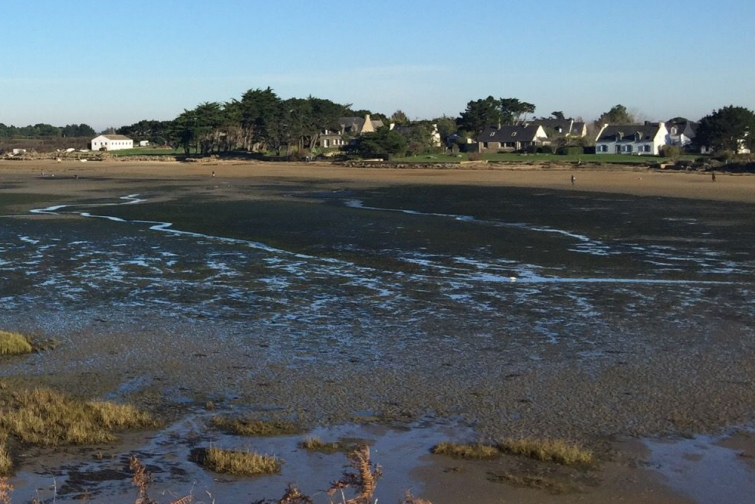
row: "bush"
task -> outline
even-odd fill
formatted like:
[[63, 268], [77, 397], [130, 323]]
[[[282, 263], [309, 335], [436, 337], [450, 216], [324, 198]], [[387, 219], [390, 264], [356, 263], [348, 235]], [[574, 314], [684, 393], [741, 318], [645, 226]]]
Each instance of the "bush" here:
[[664, 145], [661, 149], [661, 156], [669, 158], [675, 160], [679, 158], [681, 154], [681, 147], [674, 145]]
[[557, 150], [557, 154], [562, 155], [580, 155], [584, 154], [585, 149], [580, 146], [565, 146], [567, 147], [562, 147]]
[[549, 145], [544, 145], [540, 147], [539, 146], [538, 152], [545, 154], [554, 154], [555, 150], [553, 146]]
[[470, 152], [468, 155], [468, 160], [471, 161], [479, 161], [481, 158], [481, 154], [478, 152]]

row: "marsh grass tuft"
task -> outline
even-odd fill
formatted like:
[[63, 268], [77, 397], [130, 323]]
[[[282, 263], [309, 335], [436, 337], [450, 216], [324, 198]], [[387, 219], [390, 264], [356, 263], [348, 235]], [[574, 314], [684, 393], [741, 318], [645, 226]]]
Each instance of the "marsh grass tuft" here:
[[250, 476], [270, 474], [275, 474], [280, 473], [283, 461], [275, 456], [269, 455], [263, 455], [250, 451], [239, 451], [225, 450], [213, 447], [210, 447], [203, 452], [199, 460], [202, 465], [208, 469], [215, 472], [243, 476]]
[[494, 446], [485, 445], [480, 443], [472, 444], [462, 444], [447, 442], [442, 442], [431, 449], [432, 454], [444, 455], [456, 458], [469, 459], [487, 460], [496, 458], [500, 455], [500, 451]]
[[345, 442], [324, 442], [321, 438], [314, 436], [303, 439], [299, 446], [308, 451], [318, 452], [328, 454], [332, 454], [341, 451], [347, 451], [354, 446], [353, 445]]
[[584, 448], [577, 444], [561, 440], [554, 440], [531, 438], [523, 438], [516, 440], [507, 440], [499, 444], [501, 451], [514, 455], [525, 456], [537, 460], [547, 462], [555, 462], [563, 465], [586, 464], [591, 464], [596, 460], [592, 451]]
[[0, 408], [0, 432], [14, 436], [26, 443], [44, 446], [54, 446], [70, 444], [93, 444], [111, 442], [116, 439], [112, 431], [154, 427], [158, 425], [149, 414], [129, 405], [122, 405], [100, 401], [89, 402], [61, 394], [52, 390], [39, 388], [10, 393], [4, 408]]
[[12, 459], [4, 441], [0, 441], [0, 476], [2, 476], [10, 474], [13, 466]]
[[27, 337], [17, 333], [2, 331], [0, 331], [0, 355], [18, 355], [30, 353], [34, 351], [33, 347], [30, 340]]
[[551, 478], [533, 475], [520, 475], [509, 473], [498, 474], [489, 472], [488, 479], [494, 482], [508, 483], [514, 486], [522, 488], [540, 489], [548, 492], [554, 495], [560, 495], [574, 492], [578, 490], [569, 484], [561, 482]]
[[300, 433], [301, 431], [300, 427], [292, 422], [278, 421], [271, 421], [251, 419], [233, 419], [221, 416], [217, 416], [212, 419], [212, 423], [215, 427], [237, 435], [255, 437], [266, 437], [292, 435]]

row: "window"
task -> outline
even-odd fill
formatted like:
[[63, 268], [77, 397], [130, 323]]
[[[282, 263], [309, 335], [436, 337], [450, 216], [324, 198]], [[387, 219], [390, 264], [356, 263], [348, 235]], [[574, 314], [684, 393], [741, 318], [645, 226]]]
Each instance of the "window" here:
[[632, 153], [633, 150], [631, 145], [627, 145], [625, 148], [625, 151], [628, 153]]
[[644, 147], [644, 151], [648, 153], [652, 152], [651, 151], [651, 146], [649, 145], [645, 145]]
[[491, 132], [489, 136], [492, 137], [496, 136], [495, 135], [495, 131], [493, 132]]
[[517, 132], [512, 132], [512, 135], [510, 136], [515, 137], [517, 134]]

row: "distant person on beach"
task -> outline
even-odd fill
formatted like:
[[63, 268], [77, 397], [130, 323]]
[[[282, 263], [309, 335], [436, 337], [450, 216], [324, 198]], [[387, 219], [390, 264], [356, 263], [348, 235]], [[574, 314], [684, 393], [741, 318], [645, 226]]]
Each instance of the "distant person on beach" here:
[[212, 174], [213, 179], [216, 175], [215, 171], [213, 169]]
[[711, 174], [712, 180], [712, 182], [716, 182], [716, 175], [714, 170]]
[[571, 184], [573, 185], [575, 184], [575, 180], [576, 180], [574, 175], [571, 175]]

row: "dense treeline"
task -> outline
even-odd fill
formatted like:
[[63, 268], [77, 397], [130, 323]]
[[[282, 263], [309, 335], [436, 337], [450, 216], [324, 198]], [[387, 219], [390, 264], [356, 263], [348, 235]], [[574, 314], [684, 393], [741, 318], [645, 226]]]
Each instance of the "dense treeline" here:
[[269, 87], [265, 89], [250, 89], [239, 99], [224, 103], [214, 102], [205, 102], [190, 110], [186, 110], [172, 121], [142, 121], [119, 129], [117, 133], [127, 135], [136, 141], [148, 140], [155, 144], [169, 144], [177, 148], [182, 148], [188, 154], [193, 151], [203, 155], [234, 150], [257, 151], [270, 151], [280, 154], [284, 150], [310, 150], [315, 147], [321, 134], [327, 130], [339, 130], [339, 117], [357, 113], [350, 111], [349, 106], [314, 97], [282, 99]]
[[15, 139], [37, 139], [53, 137], [63, 137], [67, 138], [78, 137], [92, 137], [96, 135], [95, 130], [87, 124], [73, 124], [62, 127], [58, 127], [47, 124], [39, 124], [26, 126], [22, 127], [10, 126], [0, 123], [0, 138]]

